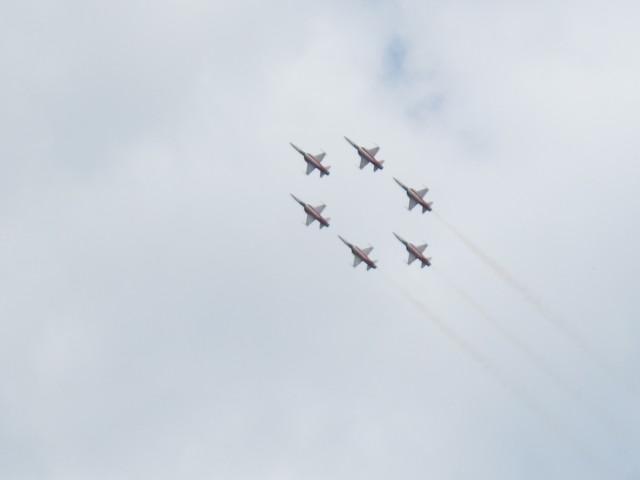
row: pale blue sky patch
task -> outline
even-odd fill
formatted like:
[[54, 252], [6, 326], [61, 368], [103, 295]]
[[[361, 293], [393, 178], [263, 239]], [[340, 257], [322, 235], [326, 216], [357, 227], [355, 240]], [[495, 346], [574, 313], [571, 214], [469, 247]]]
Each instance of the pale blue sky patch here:
[[400, 82], [407, 79], [406, 63], [408, 48], [407, 43], [399, 37], [394, 37], [387, 45], [384, 56], [384, 78], [391, 82]]

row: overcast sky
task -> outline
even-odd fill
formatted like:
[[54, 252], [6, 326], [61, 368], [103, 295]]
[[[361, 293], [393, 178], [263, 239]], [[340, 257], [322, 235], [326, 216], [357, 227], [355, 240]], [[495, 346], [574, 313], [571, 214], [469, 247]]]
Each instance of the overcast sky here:
[[[292, 1], [25, 1], [2, 4], [0, 30], [0, 478], [13, 480], [194, 479], [625, 479], [640, 478], [639, 224], [640, 72], [640, 5], [631, 1]], [[435, 212], [407, 211], [408, 199], [391, 177], [417, 188], [428, 187]], [[343, 135], [367, 146], [379, 145], [384, 171], [358, 170], [359, 158]], [[406, 266], [407, 252], [392, 235], [394, 231], [416, 244], [426, 242], [434, 267]], [[351, 268], [352, 256], [337, 234], [361, 246], [372, 245], [379, 269]], [[305, 164], [289, 141], [314, 154], [325, 150], [331, 176], [305, 175]], [[289, 193], [315, 205], [324, 202], [331, 227], [304, 226], [305, 214]]]

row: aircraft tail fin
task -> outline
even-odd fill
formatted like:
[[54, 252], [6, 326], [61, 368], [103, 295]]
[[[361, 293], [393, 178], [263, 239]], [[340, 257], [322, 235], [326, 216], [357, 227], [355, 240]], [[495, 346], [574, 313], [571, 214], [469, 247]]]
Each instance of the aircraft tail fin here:
[[424, 268], [426, 266], [430, 266], [431, 264], [431, 257], [426, 257], [427, 263], [423, 263], [421, 264], [421, 268]]
[[427, 202], [428, 208], [427, 207], [423, 207], [422, 212], [423, 213], [424, 213], [428, 210], [432, 210], [431, 209], [433, 202], [432, 200], [431, 202]]
[[328, 171], [331, 167], [327, 165], [326, 167], [325, 165], [325, 168], [327, 171], [328, 172], [320, 171], [320, 177], [322, 177], [326, 175], [329, 175]]
[[369, 270], [373, 268], [377, 268], [377, 260], [374, 260], [372, 261], [374, 265], [375, 266], [367, 265], [367, 270]]
[[376, 171], [383, 168], [384, 160], [380, 160], [377, 162], [381, 165], [379, 167], [377, 166], [374, 167], [374, 171]]
[[325, 227], [328, 227], [329, 225], [329, 223], [330, 217], [325, 217], [325, 219], [327, 222], [327, 224], [326, 225], [322, 223], [319, 223], [320, 227], [319, 228], [321, 229]]

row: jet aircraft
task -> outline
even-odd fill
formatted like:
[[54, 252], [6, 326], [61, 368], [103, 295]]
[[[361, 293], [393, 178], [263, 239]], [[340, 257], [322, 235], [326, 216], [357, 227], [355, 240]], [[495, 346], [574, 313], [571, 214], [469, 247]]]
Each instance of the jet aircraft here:
[[367, 270], [377, 268], [376, 261], [370, 259], [368, 255], [372, 251], [373, 247], [361, 248], [358, 247], [345, 240], [345, 239], [338, 235], [341, 241], [347, 245], [351, 250], [354, 256], [353, 268], [363, 262], [367, 264]]
[[425, 257], [423, 253], [428, 246], [426, 243], [422, 245], [417, 246], [405, 240], [398, 235], [394, 231], [394, 234], [397, 238], [406, 248], [409, 253], [408, 262], [409, 266], [416, 258], [422, 262], [421, 268], [431, 265], [431, 257]]
[[304, 151], [291, 142], [290, 144], [293, 148], [301, 154], [302, 154], [304, 159], [307, 164], [306, 174], [309, 175], [314, 169], [318, 169], [320, 173], [320, 177], [331, 174], [329, 173], [330, 166], [326, 166], [321, 163], [326, 154], [324, 152], [314, 155], [311, 154]]
[[425, 188], [421, 190], [416, 190], [405, 185], [394, 177], [394, 179], [405, 191], [410, 200], [409, 204], [408, 209], [411, 210], [419, 203], [422, 207], [422, 213], [433, 210], [431, 207], [433, 202], [427, 202], [423, 197], [425, 196], [429, 189]]
[[360, 162], [359, 168], [362, 169], [369, 163], [373, 164], [374, 171], [383, 169], [384, 160], [377, 160], [375, 156], [379, 150], [378, 146], [368, 149], [358, 145], [346, 136], [344, 138], [356, 149], [361, 159]]
[[328, 227], [330, 218], [328, 217], [324, 217], [320, 214], [324, 209], [326, 205], [322, 204], [318, 206], [314, 207], [309, 204], [302, 201], [296, 197], [292, 193], [291, 195], [299, 204], [303, 206], [305, 213], [307, 213], [306, 224], [307, 226], [315, 220], [319, 221], [319, 228]]

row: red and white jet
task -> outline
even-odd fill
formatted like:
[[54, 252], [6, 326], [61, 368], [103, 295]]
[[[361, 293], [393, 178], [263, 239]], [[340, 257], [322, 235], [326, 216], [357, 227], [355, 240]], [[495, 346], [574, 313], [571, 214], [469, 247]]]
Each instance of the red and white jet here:
[[416, 190], [405, 185], [394, 177], [394, 179], [405, 191], [410, 200], [409, 204], [408, 209], [411, 210], [419, 203], [422, 207], [422, 213], [432, 210], [431, 205], [432, 207], [433, 202], [427, 202], [423, 197], [425, 196], [429, 189], [425, 188], [421, 190]]
[[311, 154], [304, 151], [291, 142], [290, 144], [293, 148], [301, 154], [302, 154], [304, 159], [307, 164], [306, 174], [309, 175], [314, 169], [318, 169], [320, 173], [320, 177], [331, 174], [329, 173], [330, 166], [326, 166], [321, 163], [326, 154], [324, 152], [314, 155]]
[[394, 234], [397, 238], [406, 248], [409, 253], [408, 262], [409, 266], [416, 258], [422, 262], [421, 268], [424, 268], [426, 266], [431, 266], [431, 257], [425, 257], [423, 253], [428, 246], [426, 243], [422, 245], [417, 246], [405, 240], [398, 235], [394, 231]]
[[361, 248], [358, 247], [345, 240], [345, 239], [338, 235], [341, 241], [345, 243], [349, 247], [354, 256], [353, 268], [362, 262], [366, 263], [368, 270], [377, 268], [376, 261], [370, 259], [368, 255], [373, 249], [373, 247]]
[[375, 156], [379, 150], [379, 147], [367, 148], [358, 145], [347, 137], [343, 137], [356, 149], [361, 159], [360, 162], [359, 168], [362, 169], [369, 163], [373, 164], [374, 171], [383, 169], [384, 160], [377, 160]]
[[314, 207], [309, 204], [302, 201], [296, 197], [292, 193], [291, 195], [299, 204], [303, 206], [305, 213], [307, 213], [306, 224], [307, 226], [315, 220], [319, 221], [319, 228], [328, 227], [330, 218], [328, 217], [323, 217], [321, 213], [327, 205], [322, 204], [318, 206]]

